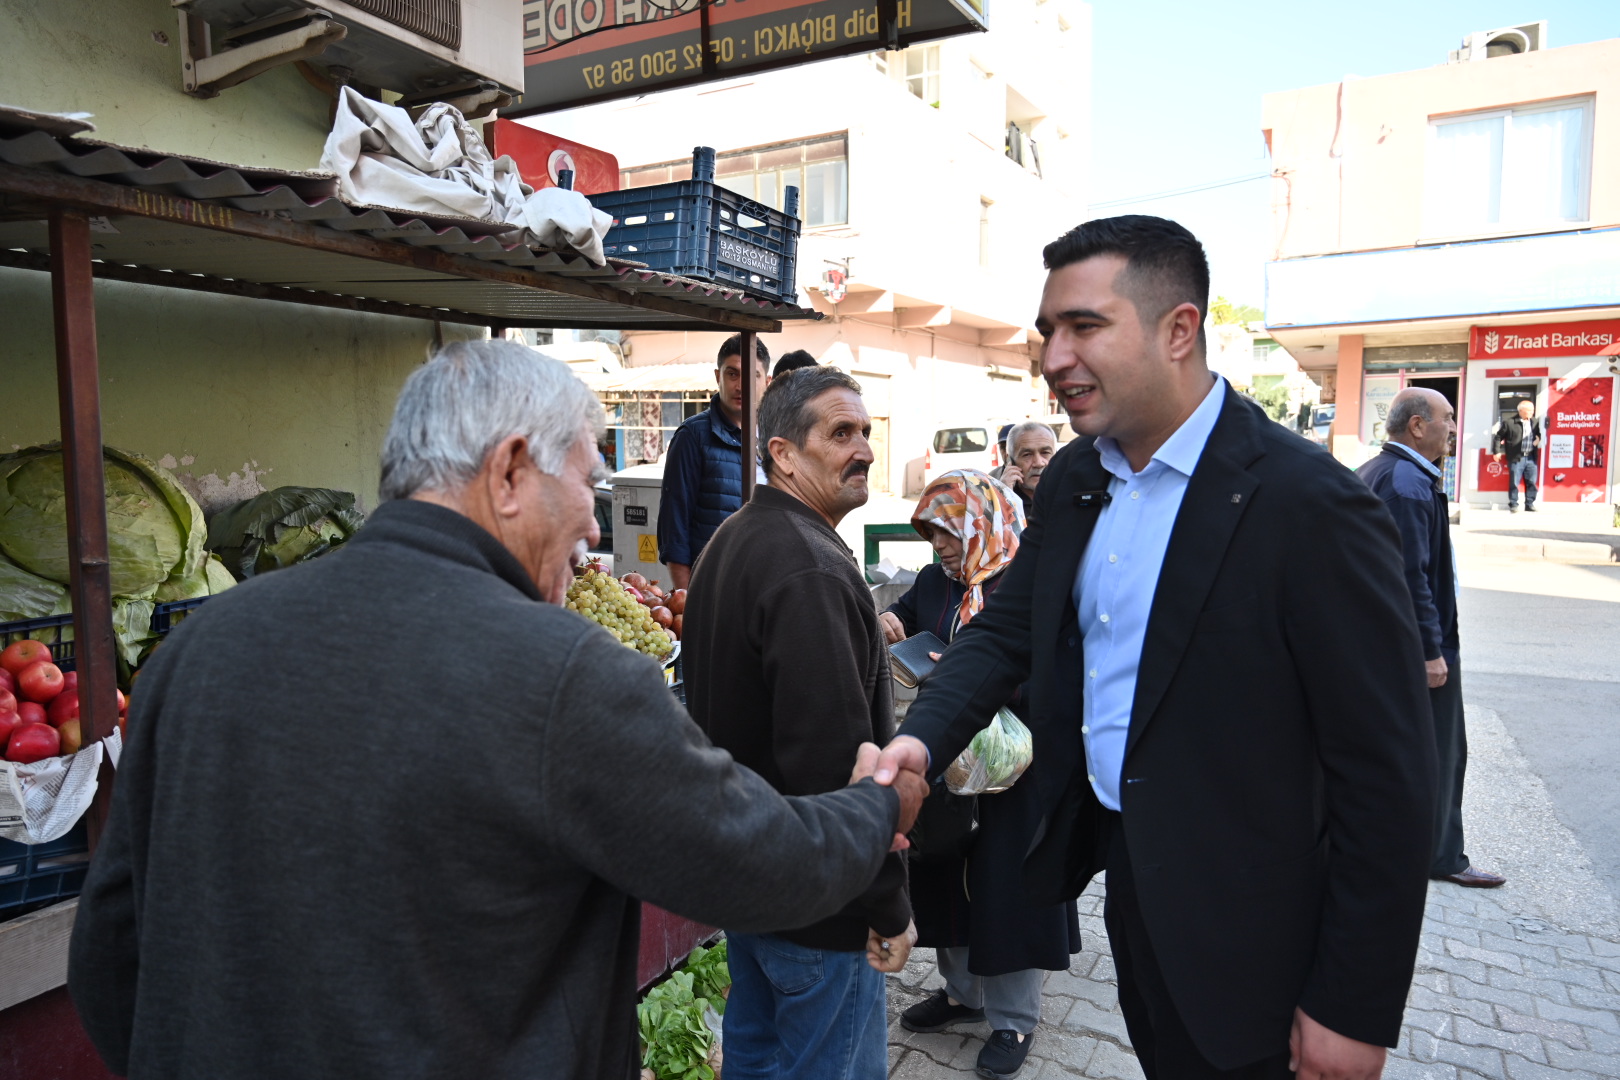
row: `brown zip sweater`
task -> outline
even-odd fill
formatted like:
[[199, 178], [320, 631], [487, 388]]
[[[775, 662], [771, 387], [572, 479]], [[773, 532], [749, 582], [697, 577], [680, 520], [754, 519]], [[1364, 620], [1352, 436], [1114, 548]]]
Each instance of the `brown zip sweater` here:
[[[894, 731], [891, 683], [887, 652], [869, 590], [848, 547], [820, 514], [783, 491], [760, 485], [749, 503], [721, 525], [694, 568], [684, 622], [683, 653], [689, 712], [711, 739], [786, 795], [808, 795], [834, 790], [847, 784], [860, 742], [888, 743]], [[900, 855], [890, 855], [869, 890], [834, 916], [807, 926], [778, 928], [779, 935], [805, 947], [845, 951], [863, 950], [869, 928], [888, 936], [902, 933], [911, 919], [904, 864]]]

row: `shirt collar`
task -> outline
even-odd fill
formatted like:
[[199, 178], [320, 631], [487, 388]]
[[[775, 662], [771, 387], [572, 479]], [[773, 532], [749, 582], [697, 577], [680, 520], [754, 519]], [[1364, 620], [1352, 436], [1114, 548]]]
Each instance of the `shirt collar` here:
[[1441, 476], [1440, 470], [1431, 462], [1425, 458], [1416, 450], [1402, 443], [1390, 440], [1383, 444], [1388, 447], [1393, 447], [1405, 452], [1410, 458], [1416, 462], [1428, 473], [1437, 479]]
[[[1220, 414], [1224, 402], [1226, 379], [1217, 375], [1211, 388], [1197, 408], [1154, 454], [1144, 473], [1156, 461], [1186, 476], [1191, 476]], [[1112, 437], [1102, 436], [1095, 442], [1103, 465], [1114, 476], [1128, 479], [1133, 473], [1127, 460]]]

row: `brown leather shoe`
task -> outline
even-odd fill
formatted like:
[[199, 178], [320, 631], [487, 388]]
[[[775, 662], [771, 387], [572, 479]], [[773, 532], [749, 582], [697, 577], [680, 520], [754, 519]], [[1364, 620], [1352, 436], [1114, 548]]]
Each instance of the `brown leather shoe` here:
[[1506, 883], [1506, 877], [1483, 871], [1471, 865], [1457, 873], [1443, 876], [1440, 880], [1448, 881], [1468, 888], [1496, 888]]

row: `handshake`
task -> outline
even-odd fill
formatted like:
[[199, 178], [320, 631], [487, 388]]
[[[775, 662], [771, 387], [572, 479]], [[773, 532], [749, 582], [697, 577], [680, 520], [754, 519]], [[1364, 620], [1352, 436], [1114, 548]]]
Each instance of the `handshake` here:
[[851, 785], [871, 776], [877, 784], [893, 787], [900, 799], [900, 812], [891, 851], [902, 851], [910, 845], [905, 836], [913, 826], [923, 801], [929, 792], [925, 775], [929, 761], [928, 754], [920, 740], [909, 736], [896, 736], [882, 751], [874, 743], [862, 743], [858, 750], [856, 763], [849, 781]]

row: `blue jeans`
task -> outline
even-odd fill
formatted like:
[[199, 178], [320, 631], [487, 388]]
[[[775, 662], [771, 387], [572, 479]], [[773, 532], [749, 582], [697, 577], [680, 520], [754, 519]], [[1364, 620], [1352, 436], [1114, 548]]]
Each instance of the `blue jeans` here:
[[1538, 468], [1534, 459], [1528, 457], [1509, 463], [1510, 484], [1509, 489], [1509, 507], [1517, 506], [1520, 481], [1523, 477], [1525, 505], [1527, 509], [1535, 504], [1537, 493]]
[[728, 958], [732, 982], [723, 1023], [724, 1073], [727, 1080], [883, 1080], [887, 1073], [887, 1025], [884, 976], [869, 966], [864, 951], [846, 952], [806, 948], [776, 936], [727, 932]]

